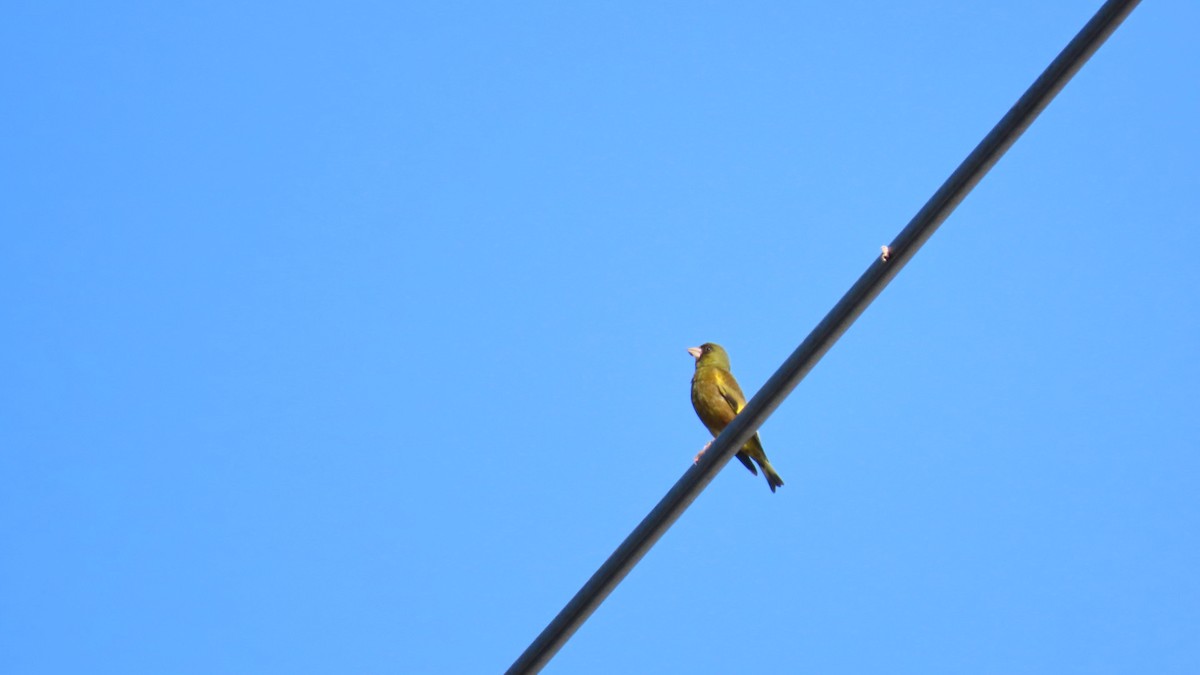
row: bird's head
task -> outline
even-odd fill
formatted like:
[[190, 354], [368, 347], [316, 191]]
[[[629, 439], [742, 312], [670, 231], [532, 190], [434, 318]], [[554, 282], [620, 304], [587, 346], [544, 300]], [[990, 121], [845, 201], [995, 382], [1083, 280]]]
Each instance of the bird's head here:
[[730, 369], [729, 357], [723, 347], [714, 343], [706, 343], [700, 346], [686, 349], [696, 360], [696, 367], [715, 366], [726, 370]]

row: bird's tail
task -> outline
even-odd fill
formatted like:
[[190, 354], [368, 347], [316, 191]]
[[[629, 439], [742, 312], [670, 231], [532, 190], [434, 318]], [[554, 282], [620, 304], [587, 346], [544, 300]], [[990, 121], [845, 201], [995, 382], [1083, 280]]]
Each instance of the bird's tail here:
[[761, 468], [771, 490], [774, 493], [777, 487], [783, 486], [784, 482], [765, 456], [760, 459], [756, 458]]

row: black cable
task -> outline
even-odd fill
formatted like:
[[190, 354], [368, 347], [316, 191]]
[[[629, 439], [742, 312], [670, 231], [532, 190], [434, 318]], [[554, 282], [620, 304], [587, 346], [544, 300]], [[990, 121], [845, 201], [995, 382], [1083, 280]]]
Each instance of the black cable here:
[[935, 193], [894, 240], [804, 340], [711, 445], [698, 464], [691, 467], [510, 667], [508, 675], [534, 673], [541, 669], [691, 503], [827, 351], [919, 249], [960, 202], [1133, 9], [1139, 0], [1108, 0]]

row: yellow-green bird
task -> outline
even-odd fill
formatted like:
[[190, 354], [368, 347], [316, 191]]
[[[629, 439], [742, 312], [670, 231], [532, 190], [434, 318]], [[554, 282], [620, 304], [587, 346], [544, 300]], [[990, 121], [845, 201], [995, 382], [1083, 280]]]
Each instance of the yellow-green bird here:
[[[698, 347], [692, 347], [687, 350], [696, 360], [691, 386], [691, 400], [697, 415], [715, 438], [746, 405], [745, 396], [731, 373], [729, 358], [723, 347], [713, 343], [706, 343]], [[735, 455], [753, 474], [758, 475], [754, 463], [761, 468], [772, 492], [785, 483], [769, 462], [757, 433]], [[696, 462], [706, 449], [707, 446], [696, 456]]]

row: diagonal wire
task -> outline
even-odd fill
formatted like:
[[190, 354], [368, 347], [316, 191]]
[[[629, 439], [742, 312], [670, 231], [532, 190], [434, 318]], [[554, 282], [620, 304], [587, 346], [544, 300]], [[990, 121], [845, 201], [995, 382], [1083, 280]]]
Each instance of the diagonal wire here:
[[918, 212], [888, 247], [884, 256], [878, 257], [709, 447], [699, 463], [691, 467], [510, 667], [507, 675], [534, 673], [542, 668], [691, 503], [810, 370], [921, 247], [944, 220], [1136, 6], [1139, 0], [1108, 0]]

